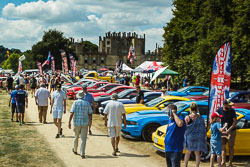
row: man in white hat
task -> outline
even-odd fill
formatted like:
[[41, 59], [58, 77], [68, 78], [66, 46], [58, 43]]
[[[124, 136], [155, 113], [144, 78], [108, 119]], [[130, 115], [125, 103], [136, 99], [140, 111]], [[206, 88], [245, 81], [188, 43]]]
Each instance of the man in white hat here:
[[76, 94], [77, 100], [74, 101], [71, 108], [69, 122], [68, 126], [71, 130], [71, 121], [73, 118], [74, 126], [75, 137], [74, 142], [74, 148], [72, 149], [73, 153], [77, 155], [78, 140], [79, 136], [81, 137], [81, 141], [82, 141], [80, 150], [80, 154], [82, 158], [85, 158], [85, 152], [87, 136], [88, 128], [88, 123], [90, 119], [92, 112], [93, 112], [91, 107], [89, 103], [85, 100], [82, 100], [85, 98], [85, 94], [82, 90], [80, 91], [79, 91], [77, 95]]
[[118, 97], [118, 95], [117, 93], [113, 93], [111, 97], [112, 101], [107, 104], [104, 111], [105, 126], [109, 127], [108, 128], [108, 132], [111, 139], [111, 143], [113, 148], [113, 152], [112, 155], [114, 156], [118, 155], [115, 153], [120, 152], [118, 146], [120, 139], [121, 130], [122, 122], [122, 117], [123, 119], [124, 125], [124, 129], [126, 129], [126, 119], [124, 106], [121, 102], [117, 101]]

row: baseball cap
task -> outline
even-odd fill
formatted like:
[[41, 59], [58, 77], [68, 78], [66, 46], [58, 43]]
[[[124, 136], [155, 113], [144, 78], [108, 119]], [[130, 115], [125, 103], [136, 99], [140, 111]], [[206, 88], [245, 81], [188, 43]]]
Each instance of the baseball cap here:
[[232, 102], [228, 99], [223, 101], [223, 105], [233, 105], [235, 103]]
[[78, 99], [86, 97], [85, 96], [85, 94], [81, 89], [77, 94], [76, 96]]
[[15, 89], [18, 89], [20, 87], [17, 85], [16, 84]]
[[119, 94], [115, 93], [111, 95], [111, 99], [113, 100], [117, 100], [118, 99], [118, 95]]
[[217, 114], [219, 113], [214, 112], [211, 114], [211, 118], [220, 117], [220, 118], [224, 116]]

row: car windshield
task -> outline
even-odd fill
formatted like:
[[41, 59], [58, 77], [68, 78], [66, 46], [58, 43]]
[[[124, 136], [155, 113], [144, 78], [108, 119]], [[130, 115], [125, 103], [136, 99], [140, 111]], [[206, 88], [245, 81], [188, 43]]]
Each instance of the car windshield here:
[[128, 94], [128, 93], [132, 91], [132, 89], [127, 89], [129, 90], [125, 90], [123, 91], [118, 93], [118, 97], [121, 98], [122, 98]]
[[209, 96], [209, 90], [208, 90], [204, 92], [201, 94], [204, 96]]
[[145, 105], [149, 107], [153, 107], [164, 100], [163, 98], [159, 97], [146, 103]]
[[[173, 104], [177, 106], [177, 113], [178, 113], [184, 108], [188, 105], [187, 104], [179, 102]], [[166, 107], [161, 111], [166, 112], [168, 108], [168, 107]]]
[[182, 88], [177, 90], [177, 92], [183, 92], [189, 88], [190, 87], [184, 87]]
[[98, 88], [97, 89], [97, 90], [101, 90], [103, 88], [107, 86], [108, 85], [104, 85]]
[[88, 87], [94, 87], [92, 86], [96, 85], [95, 81], [93, 84], [92, 82], [89, 86], [88, 84]]
[[111, 89], [106, 92], [107, 93], [109, 94], [110, 93], [114, 90], [118, 88], [116, 87], [115, 87]]

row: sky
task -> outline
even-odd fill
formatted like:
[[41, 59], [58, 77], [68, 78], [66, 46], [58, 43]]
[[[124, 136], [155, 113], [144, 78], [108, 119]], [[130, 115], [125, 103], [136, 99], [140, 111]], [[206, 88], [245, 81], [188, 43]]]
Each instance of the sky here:
[[105, 32], [136, 32], [139, 36], [145, 34], [146, 36], [146, 50], [155, 50], [156, 43], [161, 46], [163, 46], [163, 38], [162, 36], [164, 32], [163, 28], [170, 20], [173, 17], [172, 12], [172, 0], [0, 0], [0, 45], [9, 48], [14, 48], [19, 49], [22, 51], [30, 50], [32, 46], [42, 39], [44, 32], [50, 29], [55, 29], [64, 33], [65, 38], [73, 37], [77, 42], [82, 38], [98, 45], [99, 36], [105, 36]]

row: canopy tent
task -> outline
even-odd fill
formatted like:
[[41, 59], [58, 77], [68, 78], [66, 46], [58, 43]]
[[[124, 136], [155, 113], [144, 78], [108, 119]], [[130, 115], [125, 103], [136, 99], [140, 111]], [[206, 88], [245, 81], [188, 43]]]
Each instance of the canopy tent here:
[[163, 63], [163, 62], [148, 61], [146, 61], [144, 62], [134, 69], [133, 72], [140, 72], [147, 69], [149, 66], [153, 64], [153, 62], [154, 62], [158, 65], [162, 65]]
[[131, 72], [133, 69], [128, 66], [124, 63], [123, 63], [122, 67], [122, 71], [127, 72]]
[[153, 61], [152, 64], [151, 64], [147, 67], [148, 68], [143, 71], [144, 72], [154, 72], [164, 67], [156, 63], [158, 62], [154, 61]]
[[[164, 76], [171, 75], [172, 77], [173, 75], [179, 75], [179, 73], [175, 71], [169, 69], [166, 69], [164, 71], [161, 71], [161, 73], [160, 74], [158, 74], [159, 72], [158, 71], [160, 71], [159, 69], [157, 72], [153, 72], [153, 75], [157, 74], [158, 76], [157, 77], [160, 76], [160, 77], [164, 77]], [[158, 72], [158, 73], [157, 73]]]

